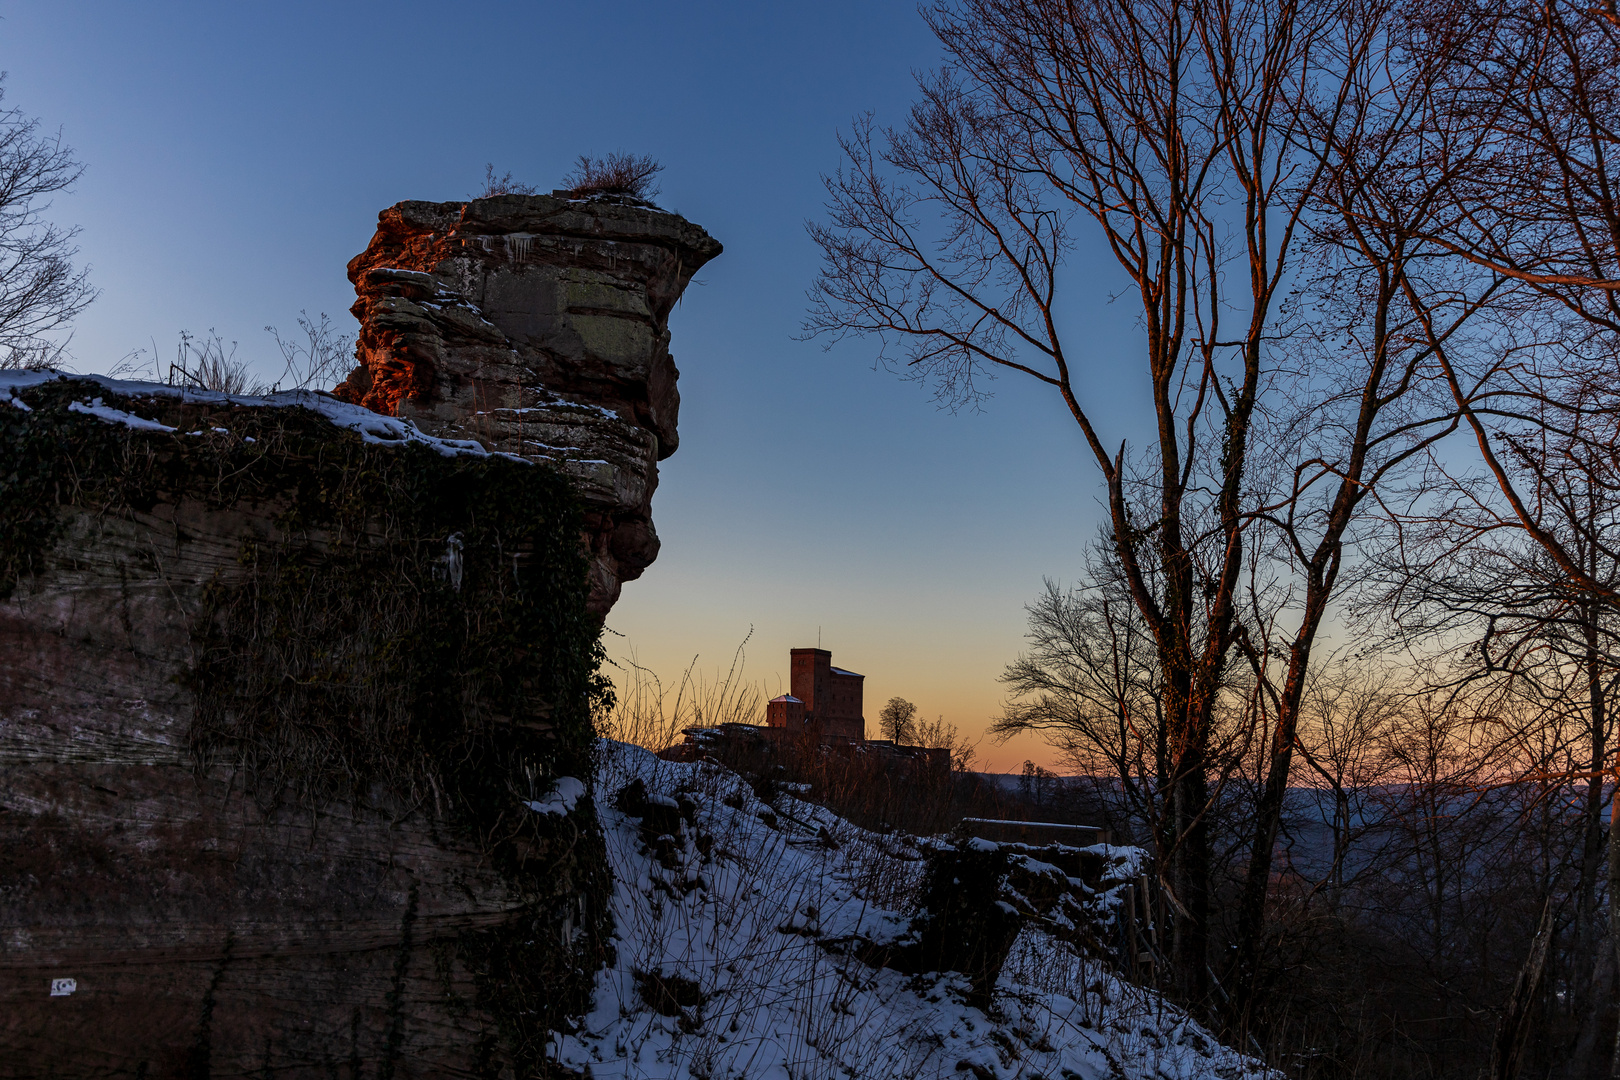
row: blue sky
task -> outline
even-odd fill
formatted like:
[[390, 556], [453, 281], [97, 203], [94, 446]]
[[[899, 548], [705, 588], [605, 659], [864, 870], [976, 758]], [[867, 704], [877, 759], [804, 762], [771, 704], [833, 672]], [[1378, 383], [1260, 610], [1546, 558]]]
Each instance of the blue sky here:
[[[822, 641], [838, 664], [867, 674], [867, 720], [892, 694], [974, 732], [999, 708], [998, 674], [1021, 648], [1024, 607], [1048, 576], [1072, 580], [1099, 521], [1100, 487], [1077, 433], [1056, 397], [1004, 378], [982, 413], [941, 412], [925, 390], [872, 367], [875, 345], [851, 342], [830, 350], [796, 339], [818, 260], [803, 224], [822, 213], [821, 175], [839, 166], [838, 132], [868, 109], [882, 122], [902, 121], [917, 72], [937, 62], [936, 46], [912, 4], [879, 0], [856, 3], [84, 3], [0, 3], [0, 66], [9, 72], [6, 101], [60, 129], [89, 169], [77, 190], [57, 200], [56, 219], [81, 226], [80, 251], [103, 295], [78, 323], [71, 349], [80, 370], [104, 370], [137, 347], [170, 354], [179, 330], [215, 330], [267, 366], [275, 351], [264, 325], [292, 329], [300, 311], [328, 312], [350, 329], [345, 262], [366, 246], [380, 209], [404, 199], [463, 199], [479, 185], [485, 163], [548, 190], [582, 153], [648, 152], [666, 164], [659, 203], [702, 225], [726, 245], [672, 318], [673, 351], [682, 373], [681, 451], [665, 463], [654, 509], [664, 553], [612, 612], [610, 648], [669, 676], [698, 656], [700, 669], [724, 666], [752, 625], [747, 672], [775, 689], [786, 677], [788, 648]], [[1115, 378], [1130, 353], [1130, 304], [1107, 305], [1119, 282], [1084, 251], [1071, 269], [1071, 316], [1093, 349], [1085, 385], [1127, 406], [1136, 388]], [[996, 768], [1047, 758], [1037, 742], [980, 747]]]

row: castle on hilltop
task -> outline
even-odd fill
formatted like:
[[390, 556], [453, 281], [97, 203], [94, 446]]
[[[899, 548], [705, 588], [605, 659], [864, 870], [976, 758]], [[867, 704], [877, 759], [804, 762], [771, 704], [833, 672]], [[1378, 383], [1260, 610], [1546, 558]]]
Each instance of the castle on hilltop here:
[[679, 761], [712, 759], [732, 762], [747, 761], [752, 754], [777, 752], [765, 748], [801, 742], [795, 736], [844, 758], [860, 757], [881, 763], [885, 769], [921, 769], [938, 776], [950, 773], [951, 749], [897, 744], [891, 740], [866, 739], [863, 699], [864, 675], [831, 665], [831, 652], [818, 648], [790, 649], [790, 692], [767, 702], [765, 726], [730, 722], [713, 727], [684, 728], [685, 742], [660, 751], [660, 756]]
[[767, 726], [792, 731], [816, 731], [824, 740], [839, 739], [860, 742], [865, 741], [865, 723], [863, 713], [863, 675], [832, 666], [830, 651], [814, 648], [795, 648], [790, 651], [790, 693], [773, 699], [767, 705]]

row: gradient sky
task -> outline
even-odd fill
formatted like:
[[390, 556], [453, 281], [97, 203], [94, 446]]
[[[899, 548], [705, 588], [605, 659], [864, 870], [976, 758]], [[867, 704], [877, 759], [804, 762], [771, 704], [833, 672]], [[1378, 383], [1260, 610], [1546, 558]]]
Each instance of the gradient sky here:
[[[179, 331], [215, 328], [273, 376], [267, 323], [291, 330], [300, 311], [328, 312], [352, 330], [345, 262], [366, 246], [380, 209], [404, 199], [464, 199], [479, 186], [486, 161], [547, 191], [582, 153], [648, 152], [666, 164], [659, 203], [701, 225], [726, 245], [672, 317], [673, 351], [682, 373], [681, 450], [665, 463], [653, 506], [663, 554], [609, 616], [611, 654], [633, 654], [668, 680], [697, 656], [700, 670], [724, 668], [751, 627], [746, 673], [774, 693], [786, 685], [788, 648], [822, 641], [838, 665], [865, 673], [868, 724], [893, 694], [976, 735], [1000, 709], [999, 673], [1021, 648], [1025, 606], [1048, 576], [1073, 580], [1100, 521], [1100, 486], [1077, 432], [1055, 396], [1005, 378], [980, 413], [940, 411], [926, 390], [873, 367], [874, 343], [849, 342], [832, 349], [796, 340], [818, 259], [803, 224], [822, 213], [821, 175], [839, 166], [838, 132], [868, 109], [883, 123], [903, 120], [917, 73], [938, 61], [934, 42], [911, 2], [728, 3], [147, 3], [0, 2], [0, 66], [7, 70], [6, 102], [60, 130], [89, 168], [76, 191], [58, 199], [53, 217], [82, 227], [78, 245], [103, 295], [78, 323], [71, 347], [78, 370], [103, 371], [139, 347], [170, 357]], [[1072, 327], [1093, 348], [1084, 380], [1120, 436], [1142, 389], [1117, 377], [1132, 349], [1131, 303], [1107, 304], [1121, 286], [1097, 255], [1079, 252], [1069, 270]], [[988, 767], [1010, 770], [1051, 755], [1034, 739], [979, 746]]]

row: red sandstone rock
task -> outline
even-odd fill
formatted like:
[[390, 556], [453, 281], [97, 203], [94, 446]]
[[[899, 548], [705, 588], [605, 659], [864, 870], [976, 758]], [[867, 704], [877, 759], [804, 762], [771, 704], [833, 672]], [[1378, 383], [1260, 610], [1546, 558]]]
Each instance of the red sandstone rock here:
[[506, 195], [464, 203], [403, 202], [382, 212], [371, 244], [348, 265], [359, 298], [352, 310], [362, 324], [356, 353], [360, 365], [336, 391], [340, 397], [386, 414], [409, 418], [430, 434], [477, 439], [490, 449], [546, 460], [575, 478], [587, 509], [587, 544], [593, 556], [592, 612], [604, 617], [624, 582], [638, 577], [659, 551], [650, 509], [660, 461], [677, 448], [678, 373], [669, 350], [668, 314], [698, 268], [721, 252], [721, 244], [681, 217], [623, 197], [571, 198]]

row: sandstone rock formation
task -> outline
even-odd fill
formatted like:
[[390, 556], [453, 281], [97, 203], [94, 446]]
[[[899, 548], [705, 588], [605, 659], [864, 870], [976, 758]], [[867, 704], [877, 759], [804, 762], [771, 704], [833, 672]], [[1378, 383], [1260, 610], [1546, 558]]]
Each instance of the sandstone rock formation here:
[[591, 611], [605, 616], [624, 582], [638, 577], [659, 551], [649, 507], [662, 461], [677, 449], [678, 373], [669, 350], [668, 315], [697, 270], [722, 250], [700, 227], [636, 199], [610, 196], [576, 198], [559, 191], [552, 196], [505, 195], [463, 203], [403, 202], [383, 212], [371, 244], [348, 265], [359, 299], [352, 310], [361, 323], [357, 367], [337, 395], [382, 413], [410, 419], [428, 433], [475, 439], [494, 450], [548, 460], [575, 479], [587, 507], [588, 544], [593, 557]]
[[548, 1033], [580, 1008], [605, 949], [607, 872], [590, 791], [600, 620], [620, 587], [657, 553], [648, 508], [659, 459], [675, 448], [675, 370], [667, 349], [669, 308], [716, 242], [675, 216], [623, 202], [507, 197], [464, 204], [404, 203], [384, 213], [376, 241], [353, 265], [362, 322], [360, 366], [336, 398], [307, 392], [252, 399], [101, 379], [0, 372], [0, 1076], [524, 1077], [543, 1073]]

